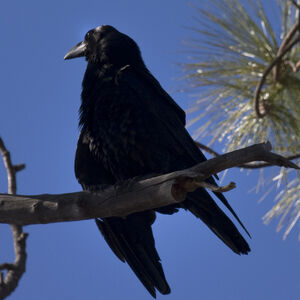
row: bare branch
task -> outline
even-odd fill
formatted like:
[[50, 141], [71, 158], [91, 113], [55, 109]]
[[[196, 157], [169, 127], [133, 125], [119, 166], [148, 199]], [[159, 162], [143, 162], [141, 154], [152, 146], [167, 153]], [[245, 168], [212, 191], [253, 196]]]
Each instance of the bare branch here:
[[[237, 166], [253, 161], [265, 161], [271, 164], [299, 169], [299, 167], [281, 156], [270, 152], [271, 148], [270, 143], [262, 143], [228, 153], [201, 163], [191, 168], [143, 180], [133, 180], [117, 186], [111, 186], [99, 192], [88, 192], [86, 191], [74, 193], [55, 195], [46, 194], [42, 195], [28, 196], [15, 195], [15, 196], [0, 194], [0, 223], [9, 223], [13, 222], [22, 225], [51, 223], [55, 222], [76, 221], [98, 217], [102, 218], [114, 216], [122, 217], [135, 212], [152, 209], [180, 202], [184, 200], [188, 192], [192, 192], [199, 187], [200, 183], [212, 175], [229, 168]], [[233, 184], [230, 184], [226, 189], [233, 188]]]
[[[268, 163], [250, 163], [248, 164], [243, 164], [236, 167], [240, 168], [251, 169], [256, 169], [266, 167], [270, 167], [275, 165]], [[215, 157], [219, 156], [220, 154], [211, 148], [197, 141], [195, 141], [196, 145], [201, 149], [211, 154]], [[284, 157], [288, 160], [292, 160], [300, 158], [300, 153], [296, 153], [296, 154]]]
[[[26, 239], [28, 234], [23, 232], [21, 225], [10, 225], [12, 232], [13, 236], [15, 256], [15, 260], [13, 264], [3, 263], [5, 264], [0, 265], [0, 270], [7, 270], [6, 277], [1, 271], [0, 282], [0, 300], [4, 299], [8, 296], [15, 290], [18, 285], [20, 279], [25, 271], [27, 254], [26, 253]], [[8, 194], [16, 194], [16, 172], [23, 170], [25, 168], [25, 164], [15, 165], [12, 164], [10, 154], [6, 148], [2, 139], [0, 137], [0, 152], [2, 156], [7, 173], [8, 181]], [[15, 222], [7, 222], [11, 224], [15, 224]]]
[[16, 181], [15, 170], [13, 165], [11, 161], [10, 153], [9, 152], [6, 148], [2, 139], [1, 137], [0, 140], [0, 152], [2, 156], [5, 168], [6, 168], [8, 181], [8, 193], [11, 194], [15, 194], [16, 192]]
[[[252, 164], [248, 163], [250, 164], [245, 164], [237, 167], [240, 167], [238, 168], [255, 169], [267, 167], [271, 167], [275, 165], [268, 163], [262, 163]], [[300, 158], [300, 154], [298, 153], [298, 154], [292, 155], [285, 157], [287, 160], [292, 160]]]
[[219, 156], [219, 154], [211, 148], [197, 141], [195, 141], [196, 145], [201, 149], [210, 154], [214, 156], [214, 157]]
[[236, 188], [236, 184], [234, 182], [230, 182], [228, 185], [224, 186], [218, 186], [210, 184], [204, 181], [202, 181], [198, 183], [198, 186], [201, 187], [209, 189], [214, 192], [223, 193], [231, 190], [235, 188]]

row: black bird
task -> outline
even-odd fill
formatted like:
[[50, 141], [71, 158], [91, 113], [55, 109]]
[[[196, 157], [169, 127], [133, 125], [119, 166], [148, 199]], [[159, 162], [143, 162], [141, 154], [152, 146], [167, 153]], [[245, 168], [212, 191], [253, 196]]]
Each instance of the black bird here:
[[[83, 79], [81, 96], [80, 121], [81, 132], [78, 142], [75, 161], [75, 174], [84, 190], [99, 190], [106, 185], [113, 185], [132, 178], [167, 173], [192, 166], [207, 159], [197, 147], [185, 128], [185, 113], [163, 89], [144, 64], [139, 48], [131, 38], [108, 25], [103, 25], [87, 32], [84, 39], [69, 51], [64, 58], [69, 59], [85, 56], [87, 63], [87, 68]], [[154, 210], [131, 214], [125, 218], [113, 217], [95, 220], [108, 245], [118, 258], [129, 265], [152, 296], [156, 297], [156, 289], [163, 294], [171, 293], [165, 277], [156, 248], [151, 227], [156, 218]], [[247, 254], [250, 250], [249, 246], [230, 219], [223, 212], [205, 189], [201, 188], [189, 194], [186, 200], [182, 203], [161, 208], [155, 210], [169, 215], [183, 208], [189, 211], [204, 222], [223, 242], [237, 254]], [[222, 194], [215, 194], [231, 212], [248, 234], [245, 228]], [[214, 179], [210, 178], [208, 182], [215, 184]]]

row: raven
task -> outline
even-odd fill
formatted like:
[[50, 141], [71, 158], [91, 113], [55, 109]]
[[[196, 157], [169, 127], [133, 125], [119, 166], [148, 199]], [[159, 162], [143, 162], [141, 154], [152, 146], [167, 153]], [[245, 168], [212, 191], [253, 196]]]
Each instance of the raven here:
[[[108, 185], [113, 185], [136, 177], [140, 178], [155, 174], [162, 174], [190, 167], [207, 159], [197, 147], [185, 128], [185, 113], [163, 89], [144, 64], [139, 48], [133, 39], [108, 25], [103, 25], [88, 31], [83, 41], [79, 43], [66, 54], [64, 60], [84, 56], [88, 64], [82, 83], [82, 87], [79, 125], [81, 129], [77, 147], [75, 162], [75, 174], [84, 190], [94, 191], [99, 190]], [[250, 250], [248, 244], [232, 222], [217, 205], [208, 192], [203, 187], [188, 195], [186, 200], [181, 203], [153, 210], [131, 214], [124, 218], [114, 217], [96, 220], [98, 227], [111, 249], [121, 261], [127, 262], [142, 283], [152, 296], [156, 298], [156, 289], [163, 294], [171, 293], [165, 277], [156, 248], [151, 226], [155, 220], [155, 211], [166, 214], [172, 214], [183, 208], [202, 220], [223, 242], [237, 254], [247, 254]], [[231, 212], [244, 229], [249, 234], [223, 195], [217, 192], [216, 195]], [[215, 184], [214, 178], [209, 178], [208, 182]]]

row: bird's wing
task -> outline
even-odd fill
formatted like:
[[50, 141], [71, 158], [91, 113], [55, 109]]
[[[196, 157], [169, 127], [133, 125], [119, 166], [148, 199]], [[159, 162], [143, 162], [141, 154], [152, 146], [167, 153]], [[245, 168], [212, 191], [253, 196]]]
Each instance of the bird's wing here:
[[[168, 148], [170, 155], [175, 161], [170, 160], [169, 172], [174, 171], [178, 169], [190, 167], [195, 164], [206, 160], [205, 156], [198, 148], [186, 130], [183, 125], [183, 118], [174, 101], [161, 87], [155, 78], [146, 70], [138, 70], [130, 66], [127, 66], [119, 70], [115, 80], [122, 94], [127, 95], [126, 101], [135, 101], [131, 105], [142, 107], [145, 111], [145, 115], [152, 116], [144, 119], [151, 119], [153, 123], [144, 125], [158, 128], [161, 132], [161, 150]], [[214, 233], [219, 229], [214, 226], [222, 227], [226, 223], [225, 230], [231, 230], [231, 235], [240, 237], [235, 239], [237, 244], [231, 246], [232, 250], [236, 252], [237, 247], [241, 253], [250, 251], [248, 245], [229, 218], [221, 211], [207, 192], [203, 189], [199, 189], [198, 195], [198, 202], [201, 202], [201, 198], [205, 197], [211, 205], [212, 215], [215, 213], [219, 219], [217, 223], [210, 218], [202, 217], [203, 220]], [[189, 197], [184, 203], [184, 207], [188, 209], [195, 215], [201, 218], [202, 213], [204, 217], [204, 211], [198, 207], [196, 212], [195, 204], [195, 193], [193, 199]], [[233, 210], [224, 196], [220, 193], [216, 195], [232, 213], [243, 228], [248, 232]], [[228, 245], [233, 243], [226, 241], [226, 236], [223, 233], [217, 234]], [[155, 157], [155, 147], [151, 148], [151, 140], [149, 143], [147, 151], [152, 152]], [[209, 181], [214, 184], [214, 180], [210, 177]], [[192, 205], [195, 208], [191, 209]]]
[[93, 152], [90, 147], [91, 141], [88, 133], [83, 129], [80, 134], [78, 139], [76, 152], [75, 159], [75, 175], [80, 184], [82, 185], [83, 189], [87, 189], [91, 190], [100, 188], [100, 184], [103, 188], [106, 185], [114, 184], [115, 181], [110, 172], [109, 172], [104, 168], [102, 163], [97, 158]]
[[[151, 74], [148, 70], [138, 70], [130, 66], [126, 66], [120, 70], [117, 75], [117, 82], [122, 82], [128, 85], [136, 95], [140, 101], [143, 101], [145, 106], [149, 108], [152, 113], [156, 116], [164, 126], [168, 128], [171, 136], [177, 141], [180, 146], [184, 148], [187, 154], [193, 162], [195, 164], [205, 161], [206, 158], [196, 145], [187, 131], [181, 124], [185, 124], [185, 113], [164, 90], [159, 83]], [[248, 235], [250, 237], [249, 233], [222, 193], [214, 193], [233, 215]], [[216, 185], [215, 181], [211, 176], [207, 181], [212, 184]]]
[[129, 215], [126, 219], [118, 218], [107, 218], [102, 220], [96, 219], [97, 224], [106, 241], [119, 259], [124, 262], [126, 261], [145, 287], [154, 298], [156, 297], [156, 289], [163, 294], [169, 294], [170, 290], [169, 286], [165, 278], [159, 256], [156, 250], [151, 225], [154, 220], [153, 216], [155, 212], [150, 211]]
[[129, 65], [126, 65], [119, 70], [116, 76], [115, 81], [118, 85], [121, 81], [129, 83], [130, 87], [136, 84], [144, 83], [140, 86], [136, 85], [135, 88], [141, 91], [143, 87], [147, 86], [147, 87], [152, 89], [153, 92], [163, 100], [163, 104], [167, 107], [174, 113], [175, 113], [180, 122], [185, 126], [186, 124], [186, 115], [184, 111], [169, 95], [161, 86], [159, 82], [155, 78], [147, 69], [140, 70]]
[[[115, 218], [95, 219], [99, 229], [112, 250], [119, 259], [124, 262], [126, 261], [149, 292], [154, 298], [156, 295], [156, 289], [160, 291], [164, 295], [170, 293], [170, 289], [166, 280], [155, 245], [151, 227], [155, 217], [154, 212], [149, 211], [134, 214], [124, 218]], [[108, 184], [114, 184], [115, 180], [110, 172], [105, 167], [92, 150], [91, 143], [88, 133], [82, 130], [78, 141], [75, 162], [75, 173], [78, 180], [81, 184], [84, 190], [97, 190]]]

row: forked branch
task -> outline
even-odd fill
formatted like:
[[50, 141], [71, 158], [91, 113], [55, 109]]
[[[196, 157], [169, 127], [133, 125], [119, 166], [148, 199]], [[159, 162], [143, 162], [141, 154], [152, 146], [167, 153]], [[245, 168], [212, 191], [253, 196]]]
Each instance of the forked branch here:
[[[4, 263], [0, 265], [0, 300], [4, 299], [8, 296], [15, 290], [18, 285], [20, 279], [25, 271], [27, 254], [26, 253], [26, 239], [28, 234], [24, 233], [21, 226], [12, 221], [13, 222], [9, 222], [12, 232], [14, 244], [15, 258], [14, 263]], [[3, 159], [4, 165], [7, 172], [8, 184], [8, 192], [12, 198], [16, 191], [16, 173], [26, 168], [24, 164], [17, 165], [13, 165], [11, 159], [9, 151], [6, 148], [2, 139], [0, 137], [0, 152]], [[1, 271], [6, 269], [6, 277]]]

